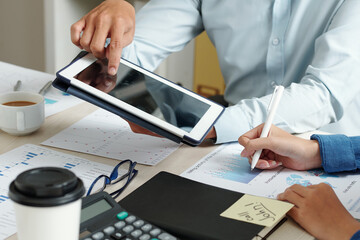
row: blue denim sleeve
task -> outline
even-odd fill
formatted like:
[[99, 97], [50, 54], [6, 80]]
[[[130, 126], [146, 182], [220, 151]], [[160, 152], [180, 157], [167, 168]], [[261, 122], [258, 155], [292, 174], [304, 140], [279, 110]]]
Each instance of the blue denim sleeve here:
[[352, 236], [350, 240], [360, 240], [360, 230], [358, 231]]
[[360, 166], [360, 137], [349, 137], [340, 134], [336, 135], [319, 135], [315, 134], [311, 136], [311, 140], [316, 140], [319, 142], [321, 158], [322, 158], [322, 166], [326, 172], [333, 172], [350, 171], [357, 170]]

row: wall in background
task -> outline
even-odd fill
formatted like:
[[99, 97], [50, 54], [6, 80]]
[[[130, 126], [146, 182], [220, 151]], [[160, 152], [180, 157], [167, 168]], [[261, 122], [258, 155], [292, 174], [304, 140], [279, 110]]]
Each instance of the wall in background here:
[[92, 9], [102, 2], [102, 0], [43, 0], [44, 4], [44, 14], [45, 36], [44, 34], [45, 42], [45, 72], [54, 73], [65, 66], [81, 51], [79, 48], [72, 44], [70, 36], [70, 26], [77, 21]]
[[0, 0], [0, 61], [2, 61], [42, 71], [45, 71], [45, 61], [44, 56], [45, 52], [44, 45], [44, 27], [43, 4], [43, 0], [10, 0], [12, 1]]

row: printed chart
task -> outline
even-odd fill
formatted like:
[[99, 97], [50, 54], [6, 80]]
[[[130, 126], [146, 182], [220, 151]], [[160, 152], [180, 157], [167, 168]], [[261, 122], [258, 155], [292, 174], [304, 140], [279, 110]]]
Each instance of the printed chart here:
[[177, 149], [180, 145], [164, 138], [156, 137], [140, 134], [133, 133], [125, 120], [116, 115], [102, 109], [99, 109], [58, 134], [43, 142], [42, 144], [55, 147], [111, 158], [119, 160], [130, 159], [139, 163], [147, 165], [154, 165], [164, 159]]
[[85, 159], [51, 150], [46, 148], [30, 144], [27, 144], [1, 155], [0, 156], [0, 183], [1, 181], [0, 190], [0, 239], [7, 238], [16, 232], [15, 215], [12, 203], [8, 197], [8, 188], [11, 182], [15, 179], [17, 175], [24, 171], [34, 168], [47, 166], [62, 167], [69, 169], [75, 173], [83, 182], [87, 190], [96, 177], [102, 174], [108, 175], [112, 170], [113, 166], [103, 164], [90, 161]]
[[[249, 164], [247, 158], [239, 157], [241, 152], [239, 148], [235, 144], [233, 151], [227, 156], [223, 158], [217, 163], [219, 168], [216, 167], [206, 172], [216, 178], [220, 178], [241, 183], [248, 184], [252, 180], [258, 175], [260, 171], [256, 169], [252, 171], [248, 168]], [[240, 171], [243, 174], [239, 174]], [[218, 150], [221, 151], [221, 148]]]
[[60, 91], [52, 87], [51, 87], [45, 95], [45, 115], [46, 117], [62, 111], [66, 109], [76, 105], [83, 102], [84, 101], [71, 95]]
[[288, 187], [294, 184], [299, 184], [305, 186], [322, 183], [326, 183], [332, 187], [342, 203], [350, 212], [355, 218], [360, 219], [360, 196], [356, 190], [360, 187], [360, 173], [350, 173], [328, 174], [321, 169], [305, 171], [296, 171], [280, 167], [273, 170], [269, 170], [263, 171], [255, 169], [250, 172], [250, 166], [247, 159], [240, 156], [243, 147], [236, 143], [222, 145], [196, 163], [181, 175], [185, 177], [197, 181], [227, 189], [244, 193], [265, 197], [274, 198]]

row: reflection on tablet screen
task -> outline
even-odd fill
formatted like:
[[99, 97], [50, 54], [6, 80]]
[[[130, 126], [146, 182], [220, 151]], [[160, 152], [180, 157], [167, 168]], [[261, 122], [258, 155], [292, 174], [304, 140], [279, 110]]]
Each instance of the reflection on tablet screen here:
[[123, 64], [120, 64], [117, 74], [114, 76], [107, 75], [107, 59], [96, 61], [74, 77], [79, 80], [129, 104], [188, 132], [190, 132], [209, 108], [209, 105], [161, 82], [134, 69]]

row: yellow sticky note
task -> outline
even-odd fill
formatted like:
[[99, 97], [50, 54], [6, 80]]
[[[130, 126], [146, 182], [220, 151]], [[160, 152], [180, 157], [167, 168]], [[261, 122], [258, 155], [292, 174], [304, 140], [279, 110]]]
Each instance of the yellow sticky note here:
[[242, 221], [246, 222], [260, 225], [270, 227], [276, 223], [283, 218], [286, 213], [293, 207], [293, 204], [277, 200], [245, 194], [236, 202], [221, 214], [220, 216]]

